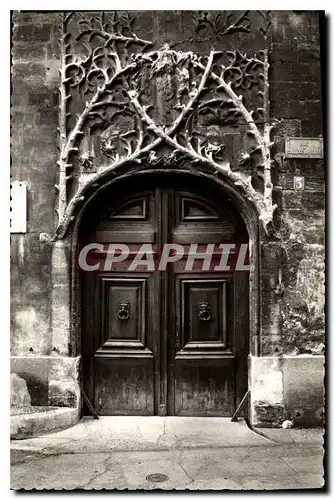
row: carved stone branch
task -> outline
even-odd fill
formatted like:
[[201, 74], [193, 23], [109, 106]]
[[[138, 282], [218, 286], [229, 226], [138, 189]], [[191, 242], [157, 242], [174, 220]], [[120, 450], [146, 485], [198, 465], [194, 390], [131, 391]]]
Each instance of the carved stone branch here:
[[268, 221], [272, 220], [274, 210], [277, 208], [277, 205], [272, 205], [273, 184], [271, 177], [271, 168], [272, 164], [271, 155], [271, 149], [273, 145], [271, 141], [271, 133], [273, 126], [270, 125], [269, 106], [269, 82], [268, 71], [269, 67], [267, 51], [265, 49], [264, 54], [264, 126], [263, 145], [262, 154], [264, 166], [263, 174], [264, 176], [264, 201], [267, 207], [269, 207], [269, 217]]
[[135, 19], [128, 20], [127, 27], [129, 31], [131, 36], [125, 36], [122, 32], [122, 27], [119, 33], [114, 27], [120, 23], [115, 18], [117, 14], [116, 10], [114, 12], [110, 14], [113, 18], [109, 20], [111, 24], [111, 31], [106, 31], [105, 27], [106, 25], [103, 19], [104, 15], [104, 12], [101, 13], [101, 18], [91, 18], [91, 22], [93, 20], [99, 25], [99, 29], [95, 29], [90, 26], [88, 21], [82, 17], [82, 21], [80, 21], [80, 24], [86, 27], [81, 31], [77, 37], [77, 41], [84, 36], [89, 34], [89, 41], [95, 36], [99, 36], [106, 40], [105, 47], [107, 47], [110, 43], [114, 41], [123, 43], [127, 45], [130, 43], [136, 43], [141, 45], [150, 46], [152, 45], [152, 41], [139, 38], [133, 31], [131, 28], [132, 21]]
[[[278, 205], [272, 205], [272, 198], [273, 186], [271, 178], [271, 148], [272, 144], [270, 138], [271, 128], [269, 121], [269, 91], [268, 68], [269, 68], [267, 51], [265, 49], [263, 66], [264, 86], [263, 99], [264, 103], [263, 107], [264, 119], [264, 133], [262, 134], [258, 128], [253, 118], [253, 111], [249, 112], [244, 105], [242, 95], [237, 95], [232, 88], [231, 82], [227, 83], [223, 77], [211, 72], [211, 78], [219, 84], [219, 87], [223, 89], [233, 105], [240, 113], [247, 125], [249, 130], [249, 134], [253, 136], [257, 145], [256, 149], [260, 152], [262, 160], [262, 165], [264, 173], [264, 196], [260, 207], [258, 203], [260, 211], [260, 218], [266, 230], [268, 225], [272, 221], [274, 212]], [[205, 69], [202, 63], [196, 61], [195, 65], [202, 69]], [[258, 193], [254, 190], [258, 197]]]
[[[219, 75], [213, 64], [216, 53], [213, 49], [206, 60], [191, 53], [172, 52], [167, 46], [160, 50], [134, 55], [129, 63], [123, 65], [117, 51], [115, 41], [129, 42], [128, 38], [146, 45], [152, 42], [138, 39], [130, 30], [130, 37], [118, 32], [109, 32], [89, 27], [80, 34], [92, 37], [98, 34], [106, 41], [104, 46], [111, 44], [113, 52], [108, 55], [114, 58], [111, 76], [106, 67], [100, 67], [99, 62], [103, 56], [99, 46], [93, 52], [90, 48], [88, 57], [82, 60], [74, 59], [67, 54], [68, 45], [65, 30], [68, 17], [63, 17], [61, 39], [62, 47], [61, 56], [62, 60], [60, 94], [60, 121], [59, 198], [58, 208], [59, 222], [56, 238], [62, 238], [73, 219], [73, 215], [78, 206], [91, 195], [93, 187], [98, 185], [114, 171], [125, 164], [139, 163], [150, 154], [149, 163], [160, 165], [161, 157], [156, 156], [155, 150], [163, 141], [173, 149], [168, 161], [188, 159], [191, 164], [201, 164], [209, 166], [213, 172], [219, 172], [236, 185], [243, 189], [247, 198], [253, 202], [257, 208], [265, 229], [272, 220], [276, 205], [272, 205], [271, 154], [271, 126], [269, 122], [269, 90], [268, 71], [269, 67], [266, 50], [262, 61], [256, 57], [248, 58], [242, 54], [243, 68], [238, 65], [237, 51], [232, 54], [229, 66], [221, 66]], [[229, 162], [218, 159], [222, 146], [207, 139], [203, 142], [192, 134], [192, 124], [196, 113], [215, 110], [215, 106], [222, 107], [229, 106], [228, 112], [242, 117], [248, 128], [248, 134], [252, 136], [256, 144], [253, 152], [260, 152], [264, 183], [264, 193], [258, 192], [252, 185], [252, 176], [231, 170]], [[188, 102], [174, 108], [181, 110], [171, 126], [164, 128], [157, 125], [147, 112], [148, 107], [140, 103], [140, 90], [132, 88], [133, 80], [129, 85], [125, 77], [130, 74], [136, 75], [141, 68], [154, 67], [167, 53], [174, 63], [189, 64], [202, 73], [193, 81]], [[104, 107], [110, 105], [114, 105], [119, 109], [107, 117], [111, 123], [115, 116], [126, 111], [133, 116], [134, 124], [133, 129], [118, 137], [122, 146], [118, 151], [111, 141], [104, 139], [103, 145], [106, 156], [112, 159], [111, 163], [90, 176], [86, 183], [82, 184], [69, 203], [66, 195], [67, 169], [72, 168], [71, 155], [78, 152], [79, 139], [83, 135], [88, 119], [97, 119]], [[78, 78], [89, 78], [89, 74], [100, 74], [103, 80], [78, 117], [73, 129], [67, 135], [67, 102], [70, 97], [68, 70], [74, 66], [82, 70]], [[242, 95], [238, 95], [236, 91], [245, 78], [253, 77], [252, 73], [257, 65], [262, 65], [263, 91], [258, 93], [263, 96], [263, 107], [257, 110], [262, 113], [264, 120], [263, 132], [258, 128], [253, 117], [253, 111], [249, 111], [244, 104]], [[116, 84], [121, 84], [126, 101], [114, 100], [106, 96], [113, 93]], [[157, 137], [143, 147], [145, 132], [151, 132]], [[237, 80], [230, 81], [231, 70], [239, 75]], [[217, 84], [215, 90], [207, 86], [208, 79]], [[207, 91], [211, 96], [203, 101], [202, 92]], [[215, 93], [217, 90], [224, 91], [226, 99]], [[236, 26], [245, 19], [242, 15], [236, 22]], [[179, 132], [183, 126], [185, 134]]]
[[247, 16], [249, 11], [244, 11], [242, 15], [234, 22], [230, 25], [225, 28], [222, 34], [225, 35], [229, 34], [234, 31], [241, 31], [250, 32], [250, 24], [244, 25], [243, 22], [247, 20], [248, 22], [249, 20]]
[[[203, 74], [198, 88], [194, 91], [192, 96], [177, 118], [172, 125], [167, 130], [165, 135], [170, 136], [176, 132], [178, 128], [187, 116], [192, 109], [195, 103], [198, 99], [201, 93], [204, 89], [213, 63], [213, 59], [216, 52], [212, 50], [208, 58], [207, 65], [203, 67]], [[131, 101], [139, 115], [142, 121], [146, 121], [143, 112], [143, 107], [139, 103], [137, 96], [137, 92], [129, 90], [128, 93]], [[142, 150], [141, 154], [145, 154], [152, 149], [158, 146], [162, 142], [163, 138], [158, 135], [158, 138], [151, 144]]]
[[249, 11], [244, 11], [233, 20], [234, 14], [232, 13], [226, 16], [225, 13], [219, 13], [208, 11], [200, 11], [197, 18], [195, 18], [196, 24], [195, 29], [195, 33], [191, 41], [202, 41], [200, 30], [207, 29], [207, 37], [213, 40], [237, 32], [243, 32], [250, 33], [250, 21], [248, 15]]
[[60, 157], [58, 162], [59, 170], [59, 180], [56, 186], [58, 193], [58, 208], [57, 212], [59, 220], [65, 212], [67, 204], [66, 186], [67, 182], [66, 180], [68, 163], [67, 164], [68, 157], [63, 154], [66, 146], [67, 138], [67, 101], [69, 97], [66, 84], [67, 58], [67, 48], [65, 28], [65, 24], [67, 19], [65, 13], [61, 14], [60, 33], [61, 66], [60, 71], [61, 82], [59, 91], [60, 93], [59, 116], [59, 141]]
[[238, 172], [232, 171], [228, 162], [222, 163], [217, 163], [213, 158], [213, 151], [218, 147], [215, 145], [209, 144], [205, 150], [205, 156], [193, 148], [190, 141], [188, 141], [187, 147], [182, 146], [175, 138], [170, 137], [170, 135], [161, 128], [156, 125], [154, 121], [150, 118], [140, 104], [135, 96], [132, 101], [138, 112], [151, 130], [160, 138], [168, 144], [188, 157], [192, 162], [206, 164], [212, 168], [213, 170], [222, 174], [236, 185], [242, 187], [248, 199], [255, 204], [261, 214], [265, 214], [267, 208], [261, 195], [252, 186], [251, 176], [246, 176]]
[[[87, 43], [85, 43], [89, 50], [89, 54], [87, 58], [74, 62], [72, 56], [68, 54], [68, 33], [66, 33], [66, 25], [73, 13], [64, 14], [61, 14], [60, 33], [61, 66], [60, 73], [61, 80], [60, 87], [59, 124], [59, 132], [60, 136], [59, 141], [60, 156], [57, 163], [59, 167], [59, 182], [56, 186], [58, 193], [58, 223], [60, 224], [64, 217], [68, 207], [67, 198], [67, 180], [72, 177], [67, 173], [73, 166], [70, 160], [71, 153], [78, 153], [78, 148], [77, 143], [80, 136], [83, 135], [83, 129], [89, 116], [95, 108], [101, 105], [101, 100], [110, 87], [112, 87], [114, 82], [136, 66], [137, 62], [133, 62], [123, 67], [118, 67], [115, 73], [109, 78], [107, 71], [97, 66], [97, 62], [101, 56], [98, 51], [99, 46], [93, 54]], [[67, 132], [67, 103], [71, 96], [68, 89], [70, 79], [68, 75], [69, 70], [74, 67], [81, 71], [80, 81], [84, 78], [86, 65], [92, 59], [92, 67], [86, 74], [87, 79], [92, 72], [101, 72], [104, 77], [104, 83], [98, 87], [95, 93], [79, 116], [73, 129], [68, 136]], [[102, 31], [102, 37], [109, 36], [105, 45], [114, 40], [126, 43], [135, 42], [144, 45], [151, 45], [152, 42], [138, 38], [133, 32], [128, 36]], [[87, 30], [92, 32], [91, 35], [95, 34], [95, 30]], [[74, 84], [78, 85], [78, 81]]]
[[[56, 237], [60, 238], [64, 236], [71, 221], [73, 212], [76, 206], [83, 201], [83, 190], [87, 191], [93, 184], [97, 182], [100, 176], [105, 176], [112, 171], [125, 164], [131, 162], [140, 162], [139, 158], [148, 153], [155, 148], [162, 142], [163, 138], [159, 137], [147, 146], [142, 149], [143, 137], [143, 130], [140, 122], [142, 121], [142, 107], [137, 108], [135, 104], [135, 108], [139, 114], [140, 120], [137, 126], [138, 134], [138, 143], [134, 152], [123, 157], [116, 156], [113, 162], [104, 169], [103, 173], [98, 173], [94, 176], [76, 193], [60, 216]], [[166, 132], [167, 136], [172, 135], [176, 131], [187, 115], [203, 90], [213, 62], [214, 50], [209, 55], [208, 61], [198, 88], [193, 94], [191, 98], [172, 125]], [[66, 154], [69, 154], [75, 143], [77, 138], [82, 132], [82, 128], [89, 113], [97, 103], [107, 86], [102, 89], [98, 88], [97, 92], [80, 116], [70, 136], [64, 149]], [[139, 63], [139, 59], [126, 68], [122, 68], [119, 58], [117, 56], [117, 72], [113, 78], [114, 80], [123, 74], [127, 68], [134, 67]], [[127, 90], [132, 103], [138, 102], [136, 96], [136, 91]], [[146, 58], [155, 56], [157, 53], [155, 52], [146, 56]], [[108, 86], [113, 83], [109, 82]]]
[[106, 40], [105, 47], [106, 47], [113, 41], [125, 43], [129, 44], [130, 43], [135, 43], [148, 46], [152, 45], [151, 41], [139, 38], [135, 35], [130, 37], [128, 36], [113, 34], [111, 34], [103, 30], [96, 30], [90, 29], [81, 32], [79, 36], [78, 34], [77, 40], [83, 36], [89, 34], [91, 39], [94, 35], [99, 36]]
[[186, 155], [190, 157], [193, 161], [199, 162], [208, 163], [216, 169], [226, 170], [230, 170], [229, 162], [223, 165], [218, 164], [213, 160], [211, 160], [209, 156], [205, 157], [200, 154], [195, 150], [192, 147], [189, 142], [187, 147], [182, 146], [175, 138], [170, 137], [169, 131], [165, 132], [162, 128], [158, 127], [152, 119], [148, 115], [142, 107], [136, 97], [132, 97], [132, 102], [141, 117], [142, 120], [145, 121], [149, 129], [153, 131], [159, 138], [174, 148], [182, 152]]

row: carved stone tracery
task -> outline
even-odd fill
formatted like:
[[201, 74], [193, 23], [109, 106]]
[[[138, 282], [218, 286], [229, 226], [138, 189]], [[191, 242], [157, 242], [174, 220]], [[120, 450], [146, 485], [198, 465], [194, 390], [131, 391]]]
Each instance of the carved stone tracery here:
[[[200, 56], [192, 52], [175, 51], [165, 45], [158, 50], [152, 50], [152, 42], [135, 35], [133, 28], [134, 19], [124, 12], [102, 13], [89, 17], [77, 12], [62, 14], [60, 44], [61, 48], [60, 121], [59, 133], [60, 137], [59, 178], [58, 226], [56, 237], [64, 236], [78, 207], [88, 197], [101, 178], [127, 164], [140, 163], [155, 166], [188, 165], [190, 169], [206, 167], [217, 175], [222, 175], [244, 191], [245, 196], [256, 206], [265, 231], [270, 227], [276, 206], [272, 201], [273, 186], [271, 176], [271, 133], [274, 123], [270, 123], [269, 108], [269, 67], [267, 49], [250, 56], [237, 50], [222, 52], [211, 50], [208, 56]], [[225, 146], [220, 135], [214, 137], [210, 129], [211, 122], [221, 125], [244, 122], [249, 143], [248, 150], [242, 152], [238, 170], [232, 169], [229, 161], [224, 156]], [[104, 162], [85, 181], [75, 184], [76, 165], [81, 164], [89, 172], [97, 158], [91, 151], [83, 150], [83, 138], [89, 135], [92, 149], [97, 134], [99, 142], [99, 153]], [[170, 124], [160, 125], [153, 99], [155, 85], [169, 104]], [[259, 192], [253, 185], [252, 176], [245, 166], [253, 164], [263, 182], [263, 189]], [[258, 104], [250, 111], [250, 91], [256, 87]], [[246, 17], [241, 16], [236, 26], [246, 28]], [[74, 191], [70, 200], [68, 184], [71, 179]], [[69, 111], [71, 100], [75, 102], [74, 109]], [[159, 149], [164, 144], [164, 153]]]

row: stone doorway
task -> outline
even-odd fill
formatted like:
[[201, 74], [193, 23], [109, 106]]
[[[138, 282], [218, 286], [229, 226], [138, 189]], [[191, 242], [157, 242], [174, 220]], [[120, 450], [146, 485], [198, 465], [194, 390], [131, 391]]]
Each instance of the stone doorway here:
[[[103, 415], [170, 415], [193, 416], [232, 416], [247, 389], [247, 358], [249, 350], [249, 272], [214, 271], [220, 265], [221, 255], [216, 253], [220, 244], [240, 244], [248, 242], [248, 234], [243, 221], [231, 200], [203, 179], [178, 176], [156, 176], [135, 178], [105, 189], [96, 199], [83, 219], [79, 233], [79, 250], [88, 244], [97, 243], [104, 246], [104, 251], [89, 254], [99, 269], [95, 272], [81, 271], [81, 316], [83, 371], [85, 389], [97, 412]], [[147, 265], [129, 266], [129, 261], [144, 245], [152, 249], [156, 260], [164, 243], [181, 245], [189, 250], [191, 245], [197, 245], [199, 252], [209, 245], [215, 246], [211, 266], [204, 270], [203, 260], [194, 258], [194, 268], [185, 272], [185, 257], [163, 269], [149, 270]], [[106, 244], [128, 245], [131, 250], [128, 260], [119, 262], [109, 271], [98, 261], [105, 258]]]

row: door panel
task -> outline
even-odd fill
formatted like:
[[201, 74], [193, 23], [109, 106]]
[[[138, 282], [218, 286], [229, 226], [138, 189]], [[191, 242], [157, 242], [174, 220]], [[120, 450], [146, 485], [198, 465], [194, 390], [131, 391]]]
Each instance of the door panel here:
[[[203, 260], [194, 260], [193, 273], [185, 274], [185, 258], [172, 265], [170, 271], [174, 285], [175, 296], [173, 300], [176, 322], [174, 341], [170, 351], [170, 384], [173, 395], [169, 400], [169, 412], [178, 415], [228, 416], [233, 414], [238, 403], [246, 391], [246, 378], [240, 379], [242, 386], [236, 387], [237, 369], [246, 371], [247, 353], [247, 331], [239, 332], [243, 337], [236, 340], [236, 318], [240, 315], [245, 316], [245, 312], [240, 311], [239, 300], [236, 299], [235, 275], [214, 271], [214, 267], [219, 263], [221, 254], [215, 246], [209, 275], [202, 270]], [[194, 255], [205, 252], [208, 244], [233, 243], [245, 238], [245, 234], [237, 234], [238, 221], [235, 213], [224, 208], [219, 211], [213, 204], [205, 201], [199, 191], [171, 190], [171, 198], [174, 209], [174, 222], [171, 228], [171, 240], [176, 243], [187, 242], [188, 247], [192, 244], [196, 245]], [[248, 278], [243, 278], [238, 280], [239, 290], [244, 296], [248, 297]], [[247, 308], [248, 301], [241, 303], [241, 308]], [[237, 354], [237, 349], [244, 351]], [[248, 328], [245, 323], [242, 328]]]
[[181, 308], [181, 336], [183, 349], [194, 348], [203, 348], [218, 347], [225, 348], [227, 343], [227, 280], [223, 280], [185, 279], [180, 280], [181, 290], [181, 297], [177, 302]]
[[[214, 263], [208, 270], [202, 271], [202, 260], [196, 260], [191, 272], [185, 272], [186, 257], [180, 261], [169, 264], [166, 270], [158, 272], [143, 272], [142, 267], [130, 273], [124, 262], [113, 265], [111, 272], [102, 271], [83, 274], [83, 313], [82, 317], [84, 377], [85, 389], [100, 415], [164, 415], [228, 416], [232, 415], [247, 389], [248, 317], [248, 273], [231, 274], [213, 271]], [[195, 252], [204, 251], [209, 243], [216, 243], [213, 262], [218, 265], [221, 254], [218, 250], [218, 244], [247, 241], [247, 234], [241, 219], [228, 200], [219, 199], [215, 193], [209, 192], [207, 200], [203, 183], [186, 188], [186, 180], [179, 183], [179, 187], [156, 179], [143, 190], [139, 183], [129, 184], [125, 191], [106, 192], [104, 202], [96, 208], [86, 240], [102, 243], [117, 243], [128, 244], [131, 251], [128, 259], [132, 259], [143, 243], [151, 243], [154, 251], [159, 257], [159, 250], [164, 243], [181, 243], [188, 252], [190, 245], [197, 245]]]
[[95, 359], [95, 397], [94, 401], [96, 411], [101, 415], [154, 415], [153, 381], [153, 357], [139, 358], [132, 356], [126, 358], [103, 356], [98, 355]]
[[100, 281], [102, 289], [102, 296], [103, 346], [137, 347], [141, 348], [145, 347], [146, 339], [146, 332], [148, 320], [147, 315], [148, 308], [147, 303], [147, 295], [146, 291], [149, 277], [143, 278], [131, 278], [127, 277], [113, 278], [100, 277]]
[[184, 363], [179, 360], [176, 362], [175, 375], [175, 414], [182, 416], [230, 416], [234, 413], [235, 407], [235, 385], [233, 363], [230, 359], [218, 359], [214, 361], [207, 361], [199, 358], [189, 363]]
[[154, 404], [153, 383], [154, 375], [153, 368], [154, 355], [152, 337], [152, 306], [150, 297], [153, 297], [153, 275], [144, 276], [127, 273], [114, 276], [98, 275], [100, 296], [96, 301], [96, 331], [100, 331], [101, 336], [94, 354], [94, 385], [95, 389], [94, 398], [96, 410], [102, 415], [120, 415], [124, 414], [145, 415], [154, 415]]
[[234, 291], [233, 277], [219, 277], [201, 274], [192, 276], [176, 275], [176, 303], [177, 315], [175, 351], [173, 355], [174, 375], [175, 407], [170, 409], [176, 414], [185, 415], [227, 416], [233, 413], [235, 401], [235, 372], [236, 366], [234, 324], [233, 319]]
[[[159, 338], [152, 333], [159, 330], [157, 324], [160, 304], [157, 298], [157, 276], [152, 273], [143, 273], [140, 267], [133, 272], [128, 272], [129, 261], [112, 264], [111, 272], [101, 271], [83, 274], [83, 297], [84, 303], [83, 318], [84, 336], [83, 340], [85, 388], [98, 413], [102, 415], [153, 415], [155, 411], [155, 373], [159, 352]], [[115, 192], [111, 195], [106, 191], [104, 203], [96, 207], [96, 217], [92, 216], [89, 237], [92, 241], [100, 243], [117, 243], [128, 244], [131, 250], [129, 259], [133, 258], [143, 243], [151, 243], [154, 250], [157, 246], [157, 208], [160, 204], [160, 192], [156, 189], [142, 191], [140, 195]], [[100, 258], [104, 263], [107, 253], [101, 252]]]

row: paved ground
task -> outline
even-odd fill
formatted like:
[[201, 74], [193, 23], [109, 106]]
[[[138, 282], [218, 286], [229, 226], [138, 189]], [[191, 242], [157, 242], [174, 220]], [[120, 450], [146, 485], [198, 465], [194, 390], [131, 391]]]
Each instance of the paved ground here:
[[[38, 438], [11, 442], [11, 485], [12, 489], [126, 489], [209, 490], [252, 490], [257, 490], [321, 488], [323, 484], [323, 459], [322, 436], [320, 431], [272, 430], [268, 432], [269, 439], [251, 431], [242, 420], [234, 424], [227, 419], [218, 418], [134, 417], [105, 417], [98, 421], [85, 419], [70, 429]], [[162, 482], [150, 482], [146, 477], [151, 474], [164, 474], [168, 477]]]

